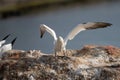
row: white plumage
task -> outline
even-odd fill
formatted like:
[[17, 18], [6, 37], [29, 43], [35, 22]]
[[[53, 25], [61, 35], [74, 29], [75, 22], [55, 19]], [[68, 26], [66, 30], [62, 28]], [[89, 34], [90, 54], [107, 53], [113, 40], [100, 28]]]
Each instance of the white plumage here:
[[11, 35], [9, 34], [5, 36], [2, 40], [1, 42], [0, 40], [0, 48], [6, 41], [6, 39]]
[[55, 31], [49, 27], [44, 24], [40, 25], [41, 38], [42, 38], [45, 32], [46, 31], [52, 35], [54, 39], [55, 45], [54, 49], [55, 53], [56, 56], [56, 52], [63, 51], [61, 50], [66, 50], [66, 47], [68, 40], [72, 40], [78, 33], [85, 30], [89, 30], [93, 29], [102, 28], [112, 25], [113, 24], [102, 22], [87, 22], [89, 23], [85, 23], [77, 25], [67, 36], [64, 40], [61, 36], [57, 37]]
[[7, 44], [3, 45], [0, 49], [0, 52], [3, 53], [7, 51], [12, 49], [12, 44]]
[[6, 41], [7, 40], [2, 40], [1, 42], [0, 40], [0, 48]]
[[11, 50], [12, 50], [12, 48], [17, 38], [18, 37], [14, 38], [11, 42], [12, 43], [6, 44], [0, 47], [0, 56], [5, 52]]

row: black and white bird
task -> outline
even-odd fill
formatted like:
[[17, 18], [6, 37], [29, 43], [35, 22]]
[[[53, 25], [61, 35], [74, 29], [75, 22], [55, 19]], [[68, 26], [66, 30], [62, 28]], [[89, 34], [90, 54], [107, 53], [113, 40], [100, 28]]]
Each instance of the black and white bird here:
[[6, 41], [6, 39], [11, 35], [9, 34], [5, 36], [0, 42], [0, 48]]
[[87, 23], [79, 24], [69, 33], [65, 39], [64, 39], [60, 36], [57, 37], [57, 36], [54, 30], [47, 26], [48, 25], [42, 24], [41, 23], [40, 28], [41, 38], [42, 38], [45, 32], [46, 31], [52, 35], [54, 39], [54, 46], [55, 44], [54, 49], [55, 55], [56, 57], [56, 53], [63, 50], [64, 52], [66, 49], [66, 47], [68, 40], [72, 40], [78, 33], [82, 31], [95, 29], [99, 28], [103, 28], [113, 25], [111, 23], [101, 22], [89, 22]]
[[7, 51], [12, 50], [12, 48], [17, 38], [18, 37], [14, 38], [11, 42], [11, 43], [3, 45], [4, 46], [0, 47], [0, 52], [1, 54]]

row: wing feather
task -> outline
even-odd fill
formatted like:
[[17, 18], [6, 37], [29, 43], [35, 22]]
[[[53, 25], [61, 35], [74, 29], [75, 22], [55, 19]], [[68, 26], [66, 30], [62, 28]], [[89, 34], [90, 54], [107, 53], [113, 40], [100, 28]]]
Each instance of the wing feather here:
[[104, 28], [112, 25], [113, 24], [102, 22], [89, 22], [87, 23], [79, 24], [69, 33], [65, 39], [65, 43], [66, 45], [68, 40], [72, 40], [76, 35], [82, 31], [87, 30], [95, 29], [100, 28]]
[[111, 23], [99, 22], [89, 22], [85, 24], [84, 23], [84, 28], [88, 29], [87, 30], [100, 28], [104, 28], [112, 25]]
[[57, 37], [55, 31], [49, 27], [44, 24], [41, 24], [40, 27], [41, 38], [42, 38], [45, 32], [46, 31], [52, 35], [55, 41], [56, 39], [57, 41]]
[[77, 25], [69, 34], [68, 33], [67, 39], [71, 40], [80, 32], [86, 30], [83, 26], [85, 25], [82, 24]]

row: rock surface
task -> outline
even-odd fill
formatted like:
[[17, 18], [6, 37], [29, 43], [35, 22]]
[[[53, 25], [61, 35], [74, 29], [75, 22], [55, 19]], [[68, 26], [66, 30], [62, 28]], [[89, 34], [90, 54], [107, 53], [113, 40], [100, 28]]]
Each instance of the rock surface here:
[[[45, 54], [40, 51], [36, 50], [25, 51], [19, 50], [12, 50], [7, 52], [2, 55], [0, 62], [0, 80], [120, 80], [120, 48], [119, 48], [112, 46], [104, 46], [90, 45], [86, 45], [80, 50], [67, 50], [66, 52], [59, 52], [57, 57], [54, 56], [54, 54]], [[65, 53], [66, 56], [63, 56], [64, 54]]]

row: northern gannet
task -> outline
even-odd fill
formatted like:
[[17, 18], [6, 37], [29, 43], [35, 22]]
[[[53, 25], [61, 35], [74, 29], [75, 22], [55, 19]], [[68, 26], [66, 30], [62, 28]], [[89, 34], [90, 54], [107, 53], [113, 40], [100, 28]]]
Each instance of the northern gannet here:
[[64, 40], [61, 36], [58, 36], [58, 38], [54, 30], [47, 26], [48, 25], [42, 24], [40, 25], [40, 29], [41, 37], [41, 39], [46, 31], [52, 35], [54, 39], [54, 46], [55, 44], [54, 49], [55, 55], [56, 57], [56, 52], [63, 51], [61, 50], [65, 51], [66, 49], [66, 47], [68, 40], [72, 40], [78, 33], [82, 31], [95, 29], [99, 28], [103, 28], [113, 25], [111, 23], [101, 22], [89, 22], [87, 23], [79, 24], [74, 28], [73, 29], [67, 36]]

